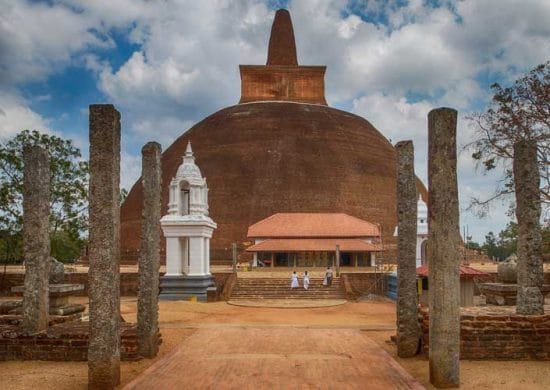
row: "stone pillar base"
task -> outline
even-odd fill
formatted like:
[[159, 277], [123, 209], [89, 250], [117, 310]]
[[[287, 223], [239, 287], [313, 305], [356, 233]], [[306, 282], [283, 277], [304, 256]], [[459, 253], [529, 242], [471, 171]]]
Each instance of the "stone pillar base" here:
[[162, 276], [160, 279], [160, 289], [159, 300], [187, 300], [195, 296], [200, 301], [207, 301], [207, 291], [208, 287], [215, 286], [214, 279], [212, 275], [204, 276], [190, 276], [183, 275], [179, 276]]

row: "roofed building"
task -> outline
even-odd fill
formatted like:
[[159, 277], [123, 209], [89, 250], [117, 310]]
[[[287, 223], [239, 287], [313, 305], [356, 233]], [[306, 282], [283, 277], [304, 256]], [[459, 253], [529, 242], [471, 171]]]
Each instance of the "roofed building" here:
[[375, 253], [383, 250], [381, 240], [380, 230], [377, 225], [343, 213], [277, 213], [250, 226], [248, 230], [248, 238], [255, 240], [253, 245], [246, 250], [254, 254], [254, 264], [261, 266], [323, 267], [335, 265], [336, 247], [340, 248], [340, 266], [375, 266]]

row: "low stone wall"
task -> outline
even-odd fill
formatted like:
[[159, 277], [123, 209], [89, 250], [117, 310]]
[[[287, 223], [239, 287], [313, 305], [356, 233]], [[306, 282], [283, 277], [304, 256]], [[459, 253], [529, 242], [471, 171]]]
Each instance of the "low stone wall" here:
[[[120, 277], [120, 290], [121, 296], [137, 296], [138, 280], [138, 272], [121, 272]], [[5, 296], [15, 296], [11, 291], [11, 287], [22, 285], [24, 284], [24, 273], [7, 273], [0, 276], [0, 295]], [[75, 294], [75, 296], [88, 296], [88, 274], [81, 272], [66, 272], [64, 279], [64, 283], [83, 284], [85, 289]], [[219, 272], [221, 273], [213, 273], [217, 290], [222, 292], [225, 282], [231, 273]]]
[[[0, 316], [0, 361], [15, 360], [37, 360], [60, 361], [86, 361], [88, 352], [88, 334], [89, 324], [85, 322], [73, 321], [71, 322], [54, 323], [45, 331], [34, 334], [27, 333], [21, 330], [19, 324], [21, 316]], [[121, 360], [128, 361], [134, 361], [142, 359], [138, 353], [136, 324], [121, 323], [121, 343], [120, 348]], [[55, 317], [50, 317], [50, 321], [55, 322]]]
[[351, 289], [350, 291], [346, 290], [346, 295], [348, 299], [354, 299], [364, 294], [372, 294], [385, 295], [387, 288], [387, 274], [379, 273], [342, 273], [341, 276], [347, 278], [346, 285]]
[[[225, 301], [229, 300], [234, 287], [236, 285], [237, 281], [237, 273], [231, 272], [233, 273], [228, 273], [226, 278], [224, 282], [221, 286], [220, 296], [220, 300]], [[216, 285], [218, 286], [218, 284], [216, 281]]]
[[[460, 347], [461, 359], [474, 360], [550, 360], [550, 312], [543, 315], [515, 315], [515, 308], [487, 307], [478, 307], [476, 308], [461, 308]], [[423, 352], [428, 356], [429, 348], [429, 316], [428, 309], [422, 308], [419, 313], [419, 320], [421, 324]]]

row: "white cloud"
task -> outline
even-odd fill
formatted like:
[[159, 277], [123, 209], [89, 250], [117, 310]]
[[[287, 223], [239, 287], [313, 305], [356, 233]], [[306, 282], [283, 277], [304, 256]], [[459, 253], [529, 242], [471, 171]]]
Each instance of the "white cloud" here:
[[43, 3], [33, 3], [26, 1], [7, 1], [0, 1], [0, 48], [2, 52], [0, 59], [0, 81], [4, 84], [34, 81], [43, 79], [53, 73], [61, 70], [72, 61], [74, 54], [90, 47], [105, 47], [112, 46], [112, 41], [106, 36], [101, 34], [97, 28], [96, 22], [59, 4], [50, 5]]
[[23, 130], [27, 129], [32, 130], [36, 129], [42, 132], [52, 132], [49, 128], [47, 120], [45, 119], [39, 114], [30, 109], [26, 101], [14, 93], [7, 92], [0, 94], [0, 142], [10, 138]]

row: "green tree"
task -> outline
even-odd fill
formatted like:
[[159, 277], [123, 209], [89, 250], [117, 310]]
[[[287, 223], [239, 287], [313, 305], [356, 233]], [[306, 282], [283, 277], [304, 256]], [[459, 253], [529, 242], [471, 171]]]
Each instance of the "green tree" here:
[[87, 216], [88, 182], [88, 163], [82, 160], [80, 150], [74, 146], [71, 140], [65, 140], [53, 135], [43, 134], [37, 131], [24, 130], [13, 138], [0, 145], [0, 251], [0, 256], [4, 261], [13, 262], [22, 260], [21, 242], [22, 224], [22, 213], [23, 169], [22, 149], [26, 145], [39, 145], [48, 149], [50, 156], [51, 184], [51, 196], [50, 203], [51, 209], [50, 220], [52, 240], [52, 256], [66, 261], [77, 257], [84, 242], [81, 238], [82, 234], [87, 230]]
[[469, 118], [475, 123], [476, 133], [476, 139], [465, 147], [472, 151], [472, 156], [485, 171], [490, 171], [498, 167], [503, 168], [504, 174], [498, 187], [492, 195], [485, 199], [477, 198], [472, 199], [471, 206], [480, 215], [486, 214], [492, 201], [514, 192], [514, 187], [512, 170], [513, 152], [513, 144], [517, 141], [523, 139], [536, 140], [538, 147], [538, 161], [541, 178], [541, 199], [544, 208], [550, 204], [550, 61], [536, 67], [509, 87], [505, 88], [496, 83], [491, 86], [494, 95], [485, 113], [478, 113]]

